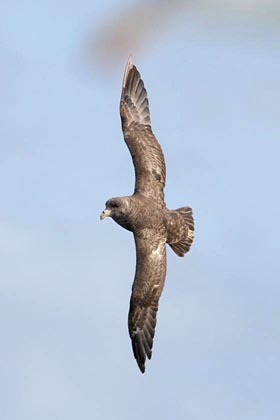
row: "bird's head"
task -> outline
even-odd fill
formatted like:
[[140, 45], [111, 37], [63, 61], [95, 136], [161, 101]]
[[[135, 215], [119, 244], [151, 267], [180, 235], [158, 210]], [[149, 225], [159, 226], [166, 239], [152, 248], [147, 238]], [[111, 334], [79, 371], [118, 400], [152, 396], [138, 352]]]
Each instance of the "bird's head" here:
[[106, 217], [111, 217], [117, 222], [118, 222], [126, 216], [129, 212], [131, 207], [131, 203], [130, 202], [129, 197], [120, 197], [116, 198], [112, 198], [108, 200], [105, 204], [105, 210], [101, 213], [100, 218], [102, 220]]

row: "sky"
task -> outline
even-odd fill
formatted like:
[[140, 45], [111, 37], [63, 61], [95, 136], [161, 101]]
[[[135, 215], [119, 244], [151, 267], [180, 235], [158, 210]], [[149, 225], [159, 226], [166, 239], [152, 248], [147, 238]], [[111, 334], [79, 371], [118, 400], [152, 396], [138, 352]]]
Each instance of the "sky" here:
[[[0, 5], [0, 195], [0, 318], [2, 337], [0, 351], [0, 416], [2, 420], [138, 419], [243, 420], [279, 419], [280, 288], [279, 249], [280, 223], [279, 168], [280, 8], [277, 1], [248, 0], [244, 1], [208, 0], [198, 2], [130, 1], [93, 2], [14, 0]], [[124, 68], [130, 53], [141, 74], [149, 95], [152, 126], [165, 154], [167, 169], [166, 201], [169, 208], [192, 205], [196, 224], [196, 240], [190, 252], [181, 260], [169, 248], [166, 286], [161, 299], [152, 360], [147, 362], [145, 375], [141, 374], [133, 357], [127, 326], [128, 307], [135, 266], [135, 254], [133, 236], [109, 219], [100, 223], [99, 216], [108, 197], [133, 193], [134, 173], [131, 158], [122, 137], [119, 114], [119, 101]]]

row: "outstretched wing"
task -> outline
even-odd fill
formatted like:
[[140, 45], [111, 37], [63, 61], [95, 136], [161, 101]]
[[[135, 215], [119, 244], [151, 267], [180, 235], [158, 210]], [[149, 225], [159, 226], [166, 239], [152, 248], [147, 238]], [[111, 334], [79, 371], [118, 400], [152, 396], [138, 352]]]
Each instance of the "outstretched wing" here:
[[151, 358], [152, 354], [153, 339], [155, 332], [157, 314], [159, 301], [164, 285], [166, 273], [166, 240], [163, 236], [152, 230], [145, 229], [135, 234], [134, 234], [137, 258], [135, 279], [133, 283], [128, 322], [129, 332], [133, 348], [134, 356], [142, 373], [144, 373], [146, 357]]
[[121, 98], [120, 107], [120, 111], [124, 136], [127, 145], [129, 149], [134, 163], [136, 180], [134, 193], [139, 193], [147, 197], [151, 197], [160, 202], [164, 202], [164, 191], [166, 176], [166, 171], [164, 157], [161, 147], [152, 131], [147, 93], [140, 75], [137, 69], [132, 63], [131, 57], [129, 59], [125, 71]]

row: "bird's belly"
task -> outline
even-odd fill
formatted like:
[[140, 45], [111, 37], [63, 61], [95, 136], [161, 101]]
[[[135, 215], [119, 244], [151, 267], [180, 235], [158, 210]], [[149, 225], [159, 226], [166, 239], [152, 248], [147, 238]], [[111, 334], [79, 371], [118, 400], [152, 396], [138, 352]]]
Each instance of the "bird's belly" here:
[[149, 210], [151, 211], [146, 211], [146, 209], [142, 209], [144, 210], [138, 215], [133, 222], [132, 229], [133, 231], [138, 230], [138, 231], [144, 229], [162, 229], [163, 226], [164, 228], [164, 221], [163, 214], [162, 210], [154, 209]]

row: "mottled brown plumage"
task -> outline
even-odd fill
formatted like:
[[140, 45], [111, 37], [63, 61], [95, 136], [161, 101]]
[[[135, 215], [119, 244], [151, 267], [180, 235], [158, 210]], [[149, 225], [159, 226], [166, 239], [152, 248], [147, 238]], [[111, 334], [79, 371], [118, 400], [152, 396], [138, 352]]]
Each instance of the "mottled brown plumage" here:
[[120, 106], [122, 125], [125, 141], [130, 151], [133, 160], [135, 171], [135, 190], [132, 196], [112, 198], [106, 202], [106, 207], [101, 215], [101, 219], [110, 216], [120, 225], [134, 234], [137, 259], [135, 276], [132, 291], [128, 321], [129, 332], [135, 358], [142, 373], [144, 373], [146, 357], [151, 358], [159, 301], [164, 285], [166, 274], [166, 243], [170, 245], [176, 254], [182, 257], [188, 252], [194, 239], [194, 224], [191, 207], [183, 207], [176, 210], [167, 210], [164, 200], [164, 191], [166, 176], [166, 171], [164, 157], [161, 147], [152, 131], [147, 93], [138, 71], [129, 58], [124, 77]]

